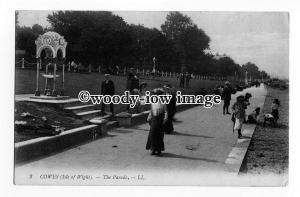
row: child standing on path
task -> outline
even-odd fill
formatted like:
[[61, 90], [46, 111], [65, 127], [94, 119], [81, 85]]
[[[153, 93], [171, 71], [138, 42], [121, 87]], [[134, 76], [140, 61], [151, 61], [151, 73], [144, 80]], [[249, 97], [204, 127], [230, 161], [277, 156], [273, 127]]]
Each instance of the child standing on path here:
[[238, 95], [237, 100], [234, 104], [233, 103], [232, 110], [234, 114], [234, 131], [237, 130], [238, 132], [238, 138], [241, 138], [242, 136], [241, 130], [242, 128], [245, 117], [245, 111], [244, 100], [244, 96], [239, 96]]

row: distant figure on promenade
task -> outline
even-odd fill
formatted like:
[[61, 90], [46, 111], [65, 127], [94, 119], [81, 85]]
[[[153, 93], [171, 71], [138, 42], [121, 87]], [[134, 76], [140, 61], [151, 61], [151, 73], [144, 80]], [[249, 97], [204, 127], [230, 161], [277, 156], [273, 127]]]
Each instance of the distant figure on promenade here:
[[222, 85], [220, 86], [219, 87], [219, 93], [221, 96], [224, 89], [224, 86]]
[[221, 93], [220, 90], [220, 86], [218, 85], [217, 84], [213, 90], [213, 94], [218, 95], [222, 94]]
[[224, 113], [229, 114], [230, 114], [228, 109], [230, 104], [232, 90], [231, 89], [230, 82], [226, 81], [225, 84], [225, 86], [222, 93], [222, 96], [224, 100], [223, 111], [224, 116], [226, 114]]
[[[167, 121], [168, 115], [166, 105], [165, 105], [160, 102], [152, 104], [151, 103], [151, 107], [147, 121], [148, 121], [150, 125], [150, 129], [146, 145], [146, 150], [151, 150], [151, 155], [154, 155], [161, 156], [161, 152], [165, 150], [163, 138], [164, 138], [164, 131], [163, 126], [166, 121]], [[164, 94], [163, 93], [163, 89], [159, 88], [157, 88], [153, 90], [153, 94], [158, 95]]]
[[165, 85], [164, 88], [167, 95], [172, 95], [172, 97], [169, 103], [168, 105], [167, 103], [167, 109], [168, 117], [165, 124], [164, 125], [164, 129], [166, 134], [169, 134], [173, 132], [174, 130], [173, 123], [173, 119], [176, 112], [176, 95], [174, 91], [174, 87], [168, 84], [169, 85]]
[[130, 91], [133, 91], [135, 89], [139, 90], [140, 88], [139, 79], [138, 74], [135, 74], [133, 78], [132, 77], [131, 82]]
[[190, 75], [187, 71], [186, 76], [186, 88], [187, 88], [191, 87], [189, 85], [191, 78], [191, 73]]
[[185, 77], [183, 73], [181, 73], [179, 77], [180, 82], [179, 86], [180, 88], [184, 88]]
[[127, 76], [126, 90], [131, 91], [134, 89], [132, 87], [131, 89], [132, 79], [134, 76], [134, 72], [133, 68], [131, 68], [128, 73]]
[[241, 130], [245, 119], [246, 114], [245, 113], [244, 100], [244, 96], [239, 96], [238, 95], [237, 100], [233, 105], [232, 108], [233, 114], [232, 118], [234, 122], [234, 126], [233, 131], [237, 130], [238, 132], [238, 138], [241, 138], [242, 136]]
[[273, 101], [271, 108], [271, 114], [273, 115], [275, 123], [275, 127], [279, 118], [279, 109], [280, 103], [279, 99], [275, 98]]
[[[110, 78], [110, 75], [108, 74], [106, 74], [104, 75], [105, 79], [102, 83], [101, 86], [101, 94], [104, 95], [111, 95], [111, 96], [115, 94], [115, 87], [113, 82]], [[102, 101], [101, 110], [101, 115], [105, 115], [105, 105]], [[114, 114], [114, 108], [113, 103], [108, 104], [110, 105], [110, 110], [113, 116]]]
[[146, 72], [146, 76], [149, 77], [150, 75], [150, 71], [148, 69]]
[[119, 66], [117, 66], [115, 67], [116, 73], [114, 73], [118, 76], [120, 72], [120, 70]]
[[73, 67], [73, 72], [78, 72], [78, 66], [73, 60], [71, 63], [71, 67]]

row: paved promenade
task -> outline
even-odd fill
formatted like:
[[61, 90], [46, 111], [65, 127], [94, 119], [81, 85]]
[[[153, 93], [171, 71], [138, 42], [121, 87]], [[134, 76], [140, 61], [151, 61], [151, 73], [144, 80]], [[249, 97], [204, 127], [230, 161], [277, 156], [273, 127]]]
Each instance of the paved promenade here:
[[[206, 109], [201, 106], [197, 106], [182, 112], [175, 115], [177, 120], [174, 124], [175, 133], [164, 137], [166, 151], [164, 152], [162, 157], [150, 156], [150, 152], [145, 150], [145, 146], [149, 129], [148, 123], [129, 128], [119, 128], [109, 131], [107, 136], [92, 142], [85, 144], [79, 146], [48, 157], [25, 164], [17, 166], [15, 170], [17, 184], [34, 184], [38, 183], [43, 184], [87, 184], [104, 185], [112, 184], [119, 185], [168, 185], [172, 184], [177, 185], [223, 185], [238, 184], [234, 179], [237, 174], [237, 169], [231, 169], [239, 165], [230, 165], [231, 159], [238, 155], [239, 144], [244, 142], [241, 140], [237, 140], [237, 133], [233, 134], [231, 116], [222, 114], [222, 105], [217, 105], [210, 109]], [[266, 89], [262, 86], [258, 88], [250, 88], [242, 92], [238, 92], [237, 95], [244, 94], [248, 91], [253, 96], [250, 100], [251, 105], [247, 110], [248, 115], [252, 111], [257, 107], [262, 107], [265, 99]], [[244, 132], [253, 131], [255, 127], [254, 125], [245, 125]], [[233, 96], [231, 103], [232, 106], [236, 96]], [[246, 137], [244, 140], [249, 141]]]

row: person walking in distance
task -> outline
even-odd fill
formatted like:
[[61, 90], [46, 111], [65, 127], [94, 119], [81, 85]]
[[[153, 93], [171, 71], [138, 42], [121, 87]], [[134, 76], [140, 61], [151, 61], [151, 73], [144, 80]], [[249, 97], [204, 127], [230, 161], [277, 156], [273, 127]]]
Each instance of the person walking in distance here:
[[134, 89], [140, 90], [139, 89], [140, 87], [138, 74], [135, 74], [131, 80], [131, 84], [130, 91], [132, 93]]
[[189, 88], [190, 87], [189, 83], [190, 85], [191, 76], [192, 75], [187, 72], [186, 75], [186, 88]]
[[227, 114], [230, 114], [228, 109], [230, 104], [232, 90], [231, 89], [230, 83], [227, 80], [225, 83], [225, 86], [222, 93], [222, 96], [224, 100], [223, 109], [223, 113], [225, 116], [225, 112]]
[[134, 78], [135, 74], [134, 75], [134, 70], [135, 69], [131, 68], [130, 69], [127, 76], [126, 90], [129, 91], [131, 91], [135, 88], [132, 88], [132, 79]]
[[176, 95], [174, 91], [174, 87], [172, 87], [172, 86], [168, 84], [164, 86], [165, 91], [167, 95], [172, 95], [172, 97], [170, 101], [166, 106], [167, 107], [168, 117], [165, 124], [164, 125], [164, 129], [166, 134], [171, 134], [174, 130], [173, 123], [173, 119], [176, 112]]
[[180, 82], [179, 86], [180, 88], [184, 88], [185, 77], [183, 73], [181, 73], [179, 77]]
[[[109, 95], [111, 96], [115, 94], [115, 89], [113, 81], [110, 79], [110, 75], [108, 74], [106, 74], [104, 75], [105, 79], [102, 83], [101, 86], [101, 94], [104, 95]], [[104, 102], [102, 102], [101, 109], [101, 115], [105, 115], [105, 106]], [[110, 105], [110, 110], [112, 114], [113, 117], [114, 113], [114, 108], [113, 103], [108, 104]]]

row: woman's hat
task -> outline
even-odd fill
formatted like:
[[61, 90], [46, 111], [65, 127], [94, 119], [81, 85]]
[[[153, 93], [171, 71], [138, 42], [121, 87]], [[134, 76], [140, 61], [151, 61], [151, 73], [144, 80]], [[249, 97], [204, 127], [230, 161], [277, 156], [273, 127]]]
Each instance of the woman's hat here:
[[111, 75], [109, 74], [105, 74], [104, 77], [109, 77]]
[[152, 90], [152, 93], [156, 95], [159, 95], [164, 93], [164, 90], [161, 88], [156, 88]]
[[134, 94], [135, 93], [138, 93], [139, 91], [139, 90], [135, 88], [136, 89], [133, 89]]
[[246, 92], [245, 97], [250, 98], [253, 96], [249, 93], [247, 93]]
[[163, 86], [163, 88], [170, 89], [174, 88], [169, 84], [167, 84]]
[[258, 107], [253, 111], [260, 112], [260, 107]]
[[244, 100], [244, 96], [242, 95], [241, 95], [237, 97], [237, 101], [243, 101]]
[[230, 85], [230, 83], [231, 82], [227, 81], [226, 80], [225, 85]]

